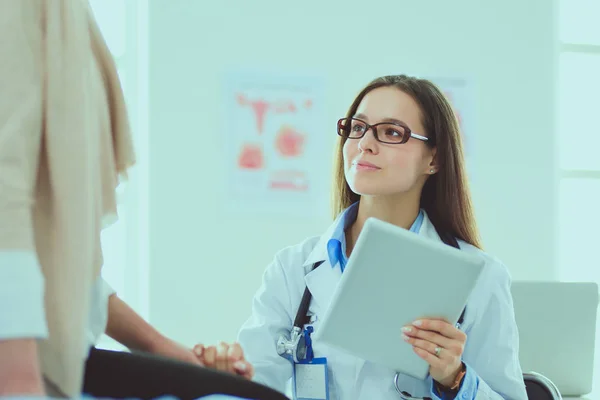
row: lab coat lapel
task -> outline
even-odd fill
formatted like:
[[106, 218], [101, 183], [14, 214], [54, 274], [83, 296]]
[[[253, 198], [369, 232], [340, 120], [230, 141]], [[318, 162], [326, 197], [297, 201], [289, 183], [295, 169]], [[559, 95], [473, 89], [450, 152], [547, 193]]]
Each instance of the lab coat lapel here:
[[340, 280], [342, 274], [339, 265], [333, 268], [326, 256], [322, 264], [316, 269], [308, 273], [305, 277], [306, 285], [312, 294], [314, 306], [312, 307], [319, 316], [322, 316], [328, 308], [332, 298], [332, 296]]
[[[313, 297], [313, 305], [311, 309], [322, 315], [327, 309], [331, 300], [333, 293], [337, 286], [341, 277], [341, 270], [339, 266], [332, 267], [329, 261], [327, 249], [327, 244], [340, 221], [341, 216], [337, 218], [323, 234], [305, 261], [303, 266], [305, 269], [305, 282]], [[317, 269], [311, 271], [313, 264], [323, 262]]]

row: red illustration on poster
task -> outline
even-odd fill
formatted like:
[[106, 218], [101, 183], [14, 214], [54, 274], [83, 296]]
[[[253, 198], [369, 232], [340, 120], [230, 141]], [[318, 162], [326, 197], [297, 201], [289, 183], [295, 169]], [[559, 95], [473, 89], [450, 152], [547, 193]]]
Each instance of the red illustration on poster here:
[[304, 151], [303, 147], [304, 145], [306, 135], [299, 132], [291, 126], [287, 125], [282, 125], [277, 134], [275, 147], [282, 157], [298, 157], [302, 155]]
[[254, 144], [245, 144], [242, 148], [238, 160], [238, 167], [241, 169], [246, 169], [255, 170], [263, 168], [264, 164], [263, 156], [263, 152], [262, 148], [258, 145]]
[[237, 95], [237, 103], [241, 106], [245, 107], [247, 106], [251, 108], [254, 114], [257, 131], [259, 135], [263, 135], [265, 122], [268, 111], [272, 111], [277, 114], [288, 113], [293, 113], [296, 111], [296, 107], [294, 103], [290, 101], [277, 101], [272, 103], [268, 102], [261, 98], [250, 100], [245, 94], [241, 93]]

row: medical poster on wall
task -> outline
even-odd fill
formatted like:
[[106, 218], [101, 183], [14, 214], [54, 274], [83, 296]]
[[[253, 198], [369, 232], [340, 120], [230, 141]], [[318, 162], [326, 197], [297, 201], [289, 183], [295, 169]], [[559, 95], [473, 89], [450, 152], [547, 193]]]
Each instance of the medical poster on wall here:
[[226, 199], [231, 211], [254, 212], [271, 214], [292, 213], [298, 215], [313, 215], [323, 201], [323, 193], [328, 190], [327, 183], [330, 178], [330, 152], [323, 139], [325, 123], [324, 116], [324, 79], [318, 77], [238, 70], [229, 72], [226, 76], [224, 88], [225, 112], [225, 121], [222, 134], [225, 147], [226, 179]]
[[435, 83], [443, 92], [447, 97], [452, 105], [457, 116], [462, 135], [464, 152], [470, 177], [474, 168], [468, 168], [473, 165], [474, 151], [474, 102], [474, 96], [472, 84], [468, 79], [464, 78], [436, 77], [429, 77], [428, 79]]

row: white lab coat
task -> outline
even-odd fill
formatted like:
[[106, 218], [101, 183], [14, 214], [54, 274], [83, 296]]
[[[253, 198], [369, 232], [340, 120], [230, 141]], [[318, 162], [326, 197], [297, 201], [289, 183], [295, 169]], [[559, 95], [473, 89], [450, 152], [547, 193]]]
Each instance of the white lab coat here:
[[[262, 284], [253, 301], [252, 315], [241, 328], [238, 339], [244, 349], [247, 358], [255, 367], [255, 380], [285, 393], [293, 371], [292, 363], [276, 353], [276, 343], [280, 333], [289, 334], [304, 290], [307, 285], [313, 296], [309, 311], [312, 316], [314, 329], [318, 331], [321, 317], [327, 309], [332, 295], [341, 275], [340, 267], [332, 268], [327, 255], [327, 243], [339, 221], [335, 221], [322, 236], [309, 238], [300, 244], [282, 249], [265, 271]], [[510, 276], [507, 269], [501, 262], [469, 244], [459, 242], [462, 251], [483, 255], [487, 262], [481, 277], [468, 302], [463, 328], [468, 337], [462, 359], [479, 377], [479, 384], [475, 399], [527, 399], [518, 357], [519, 343], [510, 290]], [[313, 339], [314, 357], [326, 357], [328, 362], [330, 400], [366, 399], [371, 400], [400, 399], [393, 385], [394, 371], [331, 348]], [[424, 382], [408, 376], [400, 376], [399, 387], [417, 397], [431, 396], [431, 377]], [[441, 240], [426, 214], [419, 234], [434, 240]], [[312, 263], [325, 261], [320, 267], [311, 272]]]

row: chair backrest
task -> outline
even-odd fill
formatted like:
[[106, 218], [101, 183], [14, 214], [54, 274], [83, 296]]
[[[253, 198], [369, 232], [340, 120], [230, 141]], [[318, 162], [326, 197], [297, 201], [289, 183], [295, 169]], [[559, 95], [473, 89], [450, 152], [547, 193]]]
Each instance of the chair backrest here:
[[[564, 397], [580, 397], [591, 393], [593, 384], [594, 356], [599, 298], [598, 284], [591, 282], [524, 281], [513, 281], [511, 287], [515, 316], [519, 337], [519, 361], [524, 372], [533, 371], [542, 374], [553, 382]], [[556, 326], [568, 326], [570, 334], [566, 336]]]
[[540, 374], [535, 372], [528, 372], [523, 374], [525, 384], [528, 398], [530, 400], [562, 400], [562, 396], [557, 388], [551, 380]]

